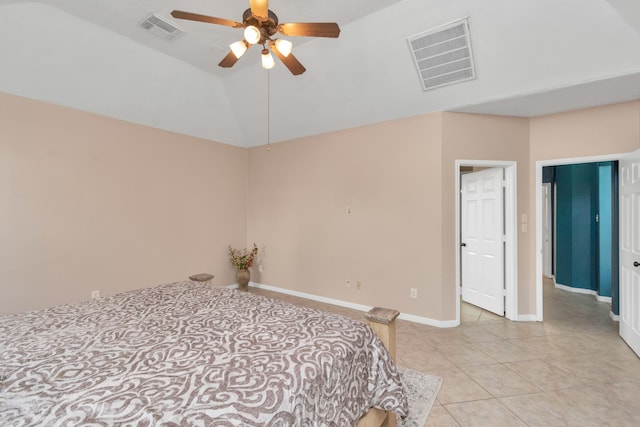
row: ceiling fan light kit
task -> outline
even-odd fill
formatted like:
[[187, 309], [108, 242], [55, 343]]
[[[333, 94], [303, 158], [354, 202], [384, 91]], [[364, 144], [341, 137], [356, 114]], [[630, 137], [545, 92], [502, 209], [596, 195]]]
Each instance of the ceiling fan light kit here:
[[262, 66], [264, 69], [270, 69], [274, 67], [275, 66], [275, 62], [272, 55], [271, 54], [268, 49], [266, 49], [266, 48], [262, 50], [261, 58]]
[[244, 40], [240, 40], [242, 41], [237, 41], [231, 44], [230, 47], [231, 50], [238, 60], [248, 49], [248, 43]]
[[172, 11], [171, 15], [175, 18], [227, 26], [235, 28], [244, 28], [244, 39], [230, 44], [231, 51], [223, 58], [218, 65], [225, 68], [232, 67], [251, 45], [262, 45], [263, 49], [261, 56], [262, 68], [271, 69], [276, 64], [270, 50], [280, 59], [293, 75], [303, 74], [306, 70], [292, 53], [293, 44], [287, 40], [272, 37], [278, 33], [289, 36], [326, 37], [337, 38], [341, 30], [336, 23], [289, 23], [279, 24], [277, 15], [268, 8], [268, 0], [249, 0], [250, 8], [243, 13], [243, 21], [241, 22], [176, 10]]
[[290, 41], [283, 39], [278, 39], [274, 42], [277, 48], [284, 57], [288, 57], [290, 53], [291, 55], [292, 49], [292, 44]]
[[260, 31], [256, 26], [250, 25], [245, 28], [244, 33], [244, 39], [250, 44], [256, 44], [261, 40], [262, 36], [262, 35]]

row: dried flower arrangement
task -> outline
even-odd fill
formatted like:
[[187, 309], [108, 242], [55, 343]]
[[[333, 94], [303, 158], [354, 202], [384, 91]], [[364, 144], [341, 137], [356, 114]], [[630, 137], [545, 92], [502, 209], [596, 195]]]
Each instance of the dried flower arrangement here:
[[258, 252], [258, 247], [254, 242], [253, 248], [250, 252], [246, 249], [242, 250], [242, 251], [234, 249], [230, 246], [229, 247], [230, 264], [238, 270], [250, 268], [253, 264], [254, 259]]

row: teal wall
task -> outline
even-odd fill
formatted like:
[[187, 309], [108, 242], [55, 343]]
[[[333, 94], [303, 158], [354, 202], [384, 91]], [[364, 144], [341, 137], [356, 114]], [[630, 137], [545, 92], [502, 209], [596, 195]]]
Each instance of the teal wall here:
[[552, 167], [543, 174], [555, 184], [556, 196], [556, 264], [555, 275], [557, 283], [568, 286], [591, 290], [602, 296], [612, 297], [612, 311], [618, 313], [617, 288], [618, 281], [617, 260], [617, 172], [617, 162], [604, 162], [600, 163], [578, 164]]
[[557, 166], [555, 175], [557, 196], [556, 265], [556, 282], [568, 286], [585, 289], [596, 290], [597, 280], [597, 230], [595, 222], [597, 211], [597, 168], [590, 164], [577, 164], [575, 165]]

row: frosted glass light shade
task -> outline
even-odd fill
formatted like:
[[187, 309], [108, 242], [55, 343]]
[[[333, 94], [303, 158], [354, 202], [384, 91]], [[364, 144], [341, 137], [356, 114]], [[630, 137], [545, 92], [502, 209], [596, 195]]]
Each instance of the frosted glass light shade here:
[[261, 34], [259, 29], [257, 27], [250, 25], [245, 28], [244, 33], [244, 37], [246, 41], [250, 44], [255, 44], [259, 42], [261, 38]]
[[262, 62], [262, 67], [265, 69], [270, 69], [274, 67], [275, 63], [273, 57], [267, 49], [263, 49], [262, 52], [261, 58]]
[[230, 47], [235, 56], [239, 59], [247, 50], [247, 43], [243, 40], [239, 41], [237, 41], [231, 44]]
[[292, 44], [290, 41], [282, 39], [277, 39], [275, 42], [276, 47], [281, 54], [285, 57], [288, 57], [292, 50]]

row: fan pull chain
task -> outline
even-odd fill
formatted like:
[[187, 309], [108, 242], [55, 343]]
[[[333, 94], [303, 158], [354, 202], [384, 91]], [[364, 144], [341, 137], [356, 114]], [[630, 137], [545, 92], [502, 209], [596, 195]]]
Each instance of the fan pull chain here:
[[271, 151], [270, 142], [270, 70], [267, 70], [267, 124], [267, 151]]

